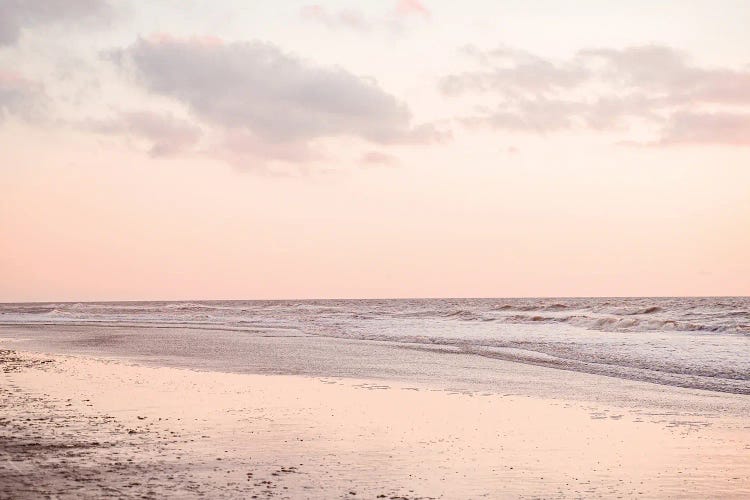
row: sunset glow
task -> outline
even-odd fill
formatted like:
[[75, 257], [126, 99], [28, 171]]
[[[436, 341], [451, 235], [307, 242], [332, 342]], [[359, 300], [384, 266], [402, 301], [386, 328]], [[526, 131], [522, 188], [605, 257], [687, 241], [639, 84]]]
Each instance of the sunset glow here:
[[69, 300], [668, 295], [749, 295], [750, 285], [750, 10], [746, 2], [590, 2], [469, 2], [432, 1], [366, 2], [150, 2], [146, 5], [73, 0], [45, 10], [23, 2], [0, 3], [0, 301]]

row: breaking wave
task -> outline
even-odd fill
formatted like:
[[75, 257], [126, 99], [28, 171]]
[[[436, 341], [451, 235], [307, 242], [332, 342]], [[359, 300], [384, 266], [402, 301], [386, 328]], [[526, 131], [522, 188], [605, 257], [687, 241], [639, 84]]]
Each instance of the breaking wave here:
[[507, 299], [342, 300], [310, 301], [210, 301], [0, 304], [0, 325], [67, 325], [105, 327], [160, 328], [223, 331], [238, 335], [299, 335], [385, 342], [411, 349], [428, 349], [607, 375], [673, 385], [750, 394], [750, 298], [723, 297], [719, 298], [643, 298]]

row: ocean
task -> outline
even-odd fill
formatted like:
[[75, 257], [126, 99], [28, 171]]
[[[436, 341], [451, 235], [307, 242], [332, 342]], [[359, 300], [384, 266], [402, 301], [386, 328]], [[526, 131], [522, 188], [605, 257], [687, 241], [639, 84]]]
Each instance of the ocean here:
[[700, 298], [578, 298], [331, 300], [123, 302], [0, 304], [0, 339], [20, 341], [39, 350], [108, 354], [192, 367], [263, 373], [287, 373], [329, 376], [395, 376], [399, 370], [408, 379], [412, 356], [429, 352], [429, 358], [421, 357], [420, 377], [444, 377], [443, 364], [457, 365], [456, 359], [481, 359], [483, 373], [492, 372], [492, 363], [501, 361], [680, 387], [750, 395], [750, 297]]

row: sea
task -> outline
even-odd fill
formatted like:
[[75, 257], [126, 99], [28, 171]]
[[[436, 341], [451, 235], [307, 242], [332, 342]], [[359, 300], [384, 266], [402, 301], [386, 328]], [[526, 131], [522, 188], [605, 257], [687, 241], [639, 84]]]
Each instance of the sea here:
[[23, 341], [39, 350], [122, 356], [182, 365], [242, 372], [352, 376], [393, 375], [397, 370], [406, 371], [417, 352], [431, 353], [413, 362], [423, 364], [419, 372], [441, 376], [441, 365], [457, 363], [456, 359], [480, 359], [485, 373], [512, 363], [680, 387], [750, 395], [750, 297], [675, 298], [520, 298], [341, 300], [109, 302], [41, 303], [0, 303], [0, 339]]

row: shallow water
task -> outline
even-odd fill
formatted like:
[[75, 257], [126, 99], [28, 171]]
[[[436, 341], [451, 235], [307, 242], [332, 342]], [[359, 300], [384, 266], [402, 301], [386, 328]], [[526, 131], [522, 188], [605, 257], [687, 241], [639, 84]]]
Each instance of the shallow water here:
[[[179, 354], [199, 367], [209, 362], [226, 365], [230, 371], [242, 371], [246, 362], [259, 362], [250, 354], [252, 339], [267, 337], [319, 337], [401, 345], [415, 350], [428, 350], [437, 356], [459, 353], [491, 360], [496, 359], [660, 384], [750, 395], [750, 297], [724, 297], [714, 298], [455, 299], [153, 302], [0, 304], [0, 324], [11, 326], [47, 325], [97, 327], [96, 334], [60, 336], [59, 342], [77, 343], [90, 351], [116, 343], [119, 354], [166, 356]], [[335, 363], [325, 369], [304, 368], [311, 363], [300, 363], [299, 372], [335, 375]], [[170, 335], [143, 335], [144, 331], [154, 332], [153, 327], [169, 329]], [[279, 363], [292, 364], [277, 352]], [[385, 371], [388, 364], [368, 367]], [[362, 358], [362, 365], [373, 364]]]

